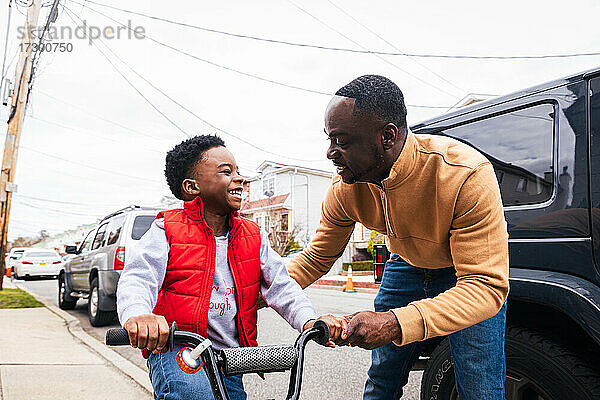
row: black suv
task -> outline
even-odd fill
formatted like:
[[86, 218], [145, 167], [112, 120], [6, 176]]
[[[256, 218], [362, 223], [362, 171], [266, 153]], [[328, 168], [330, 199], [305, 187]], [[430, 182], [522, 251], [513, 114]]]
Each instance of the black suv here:
[[[411, 127], [414, 133], [443, 135], [455, 138], [476, 148], [493, 163], [501, 190], [509, 232], [510, 276], [506, 338], [507, 376], [506, 386], [508, 399], [582, 400], [600, 398], [600, 68], [460, 109]], [[421, 400], [457, 398], [448, 339], [428, 342], [424, 356], [429, 357], [422, 380]]]

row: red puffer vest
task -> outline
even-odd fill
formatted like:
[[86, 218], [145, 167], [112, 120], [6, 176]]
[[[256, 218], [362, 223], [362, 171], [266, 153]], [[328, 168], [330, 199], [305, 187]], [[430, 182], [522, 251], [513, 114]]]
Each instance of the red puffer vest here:
[[[164, 316], [170, 325], [175, 320], [179, 329], [198, 333], [206, 337], [208, 313], [214, 278], [216, 244], [214, 233], [204, 220], [202, 200], [198, 198], [184, 203], [184, 208], [165, 211], [158, 214], [157, 218], [164, 218], [165, 231], [170, 247], [166, 275], [157, 300], [153, 313]], [[237, 327], [241, 346], [257, 346], [257, 304], [260, 287], [260, 230], [257, 224], [247, 219], [240, 217], [238, 212], [234, 212], [229, 218], [228, 260], [235, 286], [235, 298], [237, 306]]]

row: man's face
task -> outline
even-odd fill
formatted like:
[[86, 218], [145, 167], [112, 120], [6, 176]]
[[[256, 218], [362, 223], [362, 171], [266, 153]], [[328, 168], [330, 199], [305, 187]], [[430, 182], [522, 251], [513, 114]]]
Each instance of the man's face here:
[[192, 175], [197, 184], [198, 189], [205, 208], [208, 207], [219, 212], [226, 214], [240, 209], [242, 201], [242, 195], [244, 179], [239, 173], [235, 160], [231, 152], [224, 147], [215, 147], [206, 151], [202, 160], [195, 165]]
[[337, 168], [337, 172], [345, 183], [352, 184], [358, 182], [366, 182], [379, 183], [384, 167], [383, 148], [378, 134], [386, 125], [374, 118], [366, 116], [358, 116], [354, 114], [354, 106], [355, 100], [350, 98], [336, 96], [330, 101], [325, 114], [325, 131], [330, 141], [327, 156]]

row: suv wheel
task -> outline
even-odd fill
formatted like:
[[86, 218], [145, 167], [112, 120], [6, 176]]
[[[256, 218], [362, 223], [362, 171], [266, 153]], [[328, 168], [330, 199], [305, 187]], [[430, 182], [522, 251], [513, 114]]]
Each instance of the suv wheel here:
[[58, 302], [59, 308], [65, 310], [69, 310], [74, 309], [77, 301], [77, 298], [70, 296], [70, 290], [66, 282], [65, 276], [61, 273], [58, 278]]
[[92, 326], [96, 327], [108, 325], [113, 320], [115, 315], [114, 312], [109, 312], [103, 311], [99, 309], [100, 297], [98, 278], [97, 277], [92, 280], [90, 287], [90, 292], [88, 304], [88, 317], [90, 322]]
[[[511, 400], [596, 399], [600, 397], [600, 373], [589, 364], [559, 343], [547, 336], [526, 328], [509, 326], [506, 331], [506, 358], [507, 362], [506, 399]], [[458, 400], [449, 342], [446, 338], [434, 350], [424, 372], [421, 385], [421, 399]]]

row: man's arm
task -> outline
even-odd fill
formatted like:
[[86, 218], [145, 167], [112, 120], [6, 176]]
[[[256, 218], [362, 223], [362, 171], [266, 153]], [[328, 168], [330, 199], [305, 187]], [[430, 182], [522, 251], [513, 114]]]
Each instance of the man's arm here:
[[343, 253], [354, 229], [355, 221], [349, 218], [344, 211], [335, 195], [331, 186], [327, 192], [324, 200], [322, 204], [321, 219], [314, 238], [311, 242], [307, 249], [298, 255], [289, 263], [288, 267], [289, 275], [303, 288], [307, 287], [329, 271], [334, 263]]

